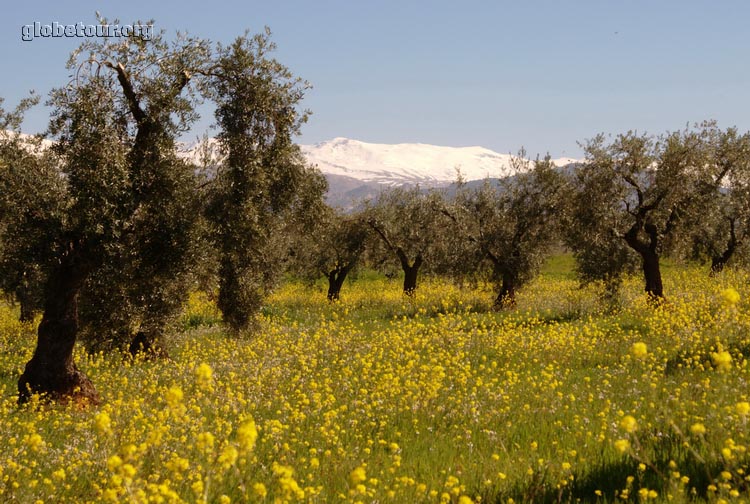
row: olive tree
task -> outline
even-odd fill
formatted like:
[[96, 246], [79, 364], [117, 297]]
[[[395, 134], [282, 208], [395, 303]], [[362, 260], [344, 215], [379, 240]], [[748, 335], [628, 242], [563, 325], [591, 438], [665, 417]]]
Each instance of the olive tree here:
[[750, 133], [740, 134], [735, 127], [721, 131], [712, 122], [706, 126], [705, 142], [708, 155], [694, 192], [695, 196], [694, 201], [695, 210], [690, 213], [689, 237], [684, 241], [688, 248], [687, 252], [690, 258], [710, 261], [712, 275], [718, 273], [745, 248], [750, 240]]
[[688, 213], [695, 211], [696, 185], [707, 164], [703, 129], [669, 133], [658, 137], [630, 132], [619, 135], [610, 142], [601, 134], [584, 144], [586, 159], [576, 172], [576, 194], [573, 199], [571, 230], [567, 240], [578, 261], [578, 268], [585, 276], [603, 279], [611, 285], [616, 284], [621, 274], [632, 261], [634, 254], [640, 261], [647, 295], [653, 300], [661, 300], [664, 296], [660, 265], [660, 258], [665, 250], [674, 247], [687, 233]]
[[252, 37], [240, 37], [227, 47], [219, 47], [215, 63], [207, 71], [211, 97], [216, 102], [216, 118], [220, 130], [218, 138], [223, 159], [208, 193], [207, 217], [212, 229], [212, 240], [217, 250], [219, 263], [219, 288], [218, 305], [226, 322], [237, 332], [250, 327], [268, 289], [272, 287], [282, 269], [289, 237], [286, 232], [289, 219], [300, 218], [300, 213], [315, 208], [325, 189], [320, 174], [306, 163], [299, 148], [292, 140], [309, 114], [298, 107], [308, 86], [268, 54], [276, 47], [270, 41], [270, 31]]
[[293, 247], [293, 271], [309, 281], [314, 281], [323, 275], [328, 281], [327, 297], [330, 302], [340, 299], [340, 292], [346, 278], [359, 264], [370, 237], [370, 229], [364, 217], [359, 213], [350, 214], [325, 206], [320, 212], [318, 219], [300, 231]]
[[555, 167], [548, 156], [533, 163], [526, 159], [523, 150], [511, 160], [516, 175], [503, 179], [498, 183], [488, 180], [475, 189], [465, 187], [459, 190], [454, 204], [446, 208], [445, 212], [454, 222], [456, 233], [463, 238], [463, 252], [460, 256], [460, 264], [456, 265], [457, 271], [467, 275], [484, 274], [498, 287], [494, 304], [496, 308], [508, 308], [515, 305], [516, 292], [537, 273], [550, 247], [555, 243], [564, 208], [565, 178]]
[[[103, 311], [133, 309], [125, 319], [138, 319], [140, 330], [156, 335], [183, 302], [193, 254], [193, 239], [198, 205], [194, 169], [175, 157], [175, 140], [195, 119], [193, 72], [205, 65], [208, 52], [206, 43], [183, 35], [168, 43], [161, 32], [148, 41], [144, 39], [88, 41], [73, 53], [67, 65], [75, 79], [52, 92], [48, 103], [54, 108], [49, 132], [53, 140], [49, 155], [30, 157], [6, 155], [8, 151], [19, 153], [6, 138], [2, 143], [4, 169], [0, 171], [1, 184], [14, 190], [3, 193], [2, 225], [3, 263], [39, 271], [42, 316], [35, 351], [18, 381], [19, 401], [26, 401], [31, 393], [44, 393], [55, 399], [97, 402], [98, 396], [93, 384], [75, 365], [72, 352], [82, 325], [107, 326], [106, 319], [94, 317], [79, 318], [79, 301], [99, 299]], [[27, 176], [36, 175], [36, 189], [26, 191]], [[35, 165], [33, 173], [24, 169]]]
[[441, 193], [436, 191], [423, 192], [418, 186], [409, 188], [397, 187], [383, 191], [367, 210], [369, 225], [381, 240], [385, 248], [380, 254], [380, 261], [385, 256], [397, 261], [404, 274], [403, 293], [411, 296], [416, 290], [420, 268], [426, 263], [436, 263], [440, 255], [441, 240], [447, 224], [444, 216], [440, 211], [443, 197]]

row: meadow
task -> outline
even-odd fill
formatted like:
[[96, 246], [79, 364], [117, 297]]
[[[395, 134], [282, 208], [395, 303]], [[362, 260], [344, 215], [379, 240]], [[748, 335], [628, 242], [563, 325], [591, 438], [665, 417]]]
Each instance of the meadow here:
[[578, 288], [569, 257], [557, 257], [542, 275], [519, 293], [517, 309], [500, 313], [491, 311], [492, 292], [484, 285], [461, 288], [440, 280], [424, 280], [414, 299], [402, 296], [399, 281], [364, 273], [344, 286], [340, 303], [327, 303], [323, 286], [289, 281], [270, 297], [256, 335], [232, 339], [222, 329], [217, 311], [205, 294], [193, 293], [180, 325], [168, 341], [169, 360], [131, 360], [120, 353], [90, 355], [78, 348], [76, 360], [98, 388], [104, 404], [83, 409], [35, 402], [21, 408], [16, 405], [16, 381], [34, 346], [34, 326], [18, 324], [13, 308], [0, 304], [0, 502], [38, 503], [79, 502], [423, 502], [467, 504], [471, 502], [747, 502], [750, 498], [750, 388], [750, 274], [731, 270], [710, 279], [705, 268], [678, 265], [665, 269], [666, 304], [657, 307], [647, 304], [640, 278], [627, 278], [617, 307], [599, 298], [597, 286]]

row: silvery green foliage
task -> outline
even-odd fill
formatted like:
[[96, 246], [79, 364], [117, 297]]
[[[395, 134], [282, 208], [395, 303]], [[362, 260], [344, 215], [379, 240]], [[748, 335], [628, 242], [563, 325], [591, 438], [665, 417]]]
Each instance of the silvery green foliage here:
[[219, 296], [218, 303], [225, 320], [234, 330], [241, 331], [251, 326], [267, 292], [273, 287], [284, 265], [289, 238], [287, 231], [295, 227], [289, 221], [306, 219], [305, 212], [315, 212], [326, 186], [317, 171], [307, 165], [298, 147], [292, 140], [309, 114], [297, 108], [308, 86], [268, 54], [275, 48], [270, 41], [270, 31], [263, 33], [252, 37], [240, 37], [233, 44], [218, 49], [215, 62], [208, 71], [209, 94], [216, 104], [216, 119], [220, 130], [218, 137], [223, 159], [217, 169], [216, 178], [208, 193], [209, 202], [206, 215], [211, 227], [211, 238], [218, 255]]
[[690, 213], [690, 235], [682, 242], [680, 251], [683, 257], [710, 263], [713, 272], [720, 272], [726, 264], [745, 260], [750, 239], [750, 133], [740, 134], [736, 128], [719, 129], [709, 122], [706, 126], [706, 136], [707, 162], [695, 191], [698, 196], [694, 211]]
[[532, 163], [525, 158], [525, 152], [521, 151], [514, 161], [517, 175], [501, 180], [499, 184], [494, 184], [488, 180], [481, 186], [475, 189], [460, 189], [454, 206], [448, 210], [454, 220], [456, 235], [462, 238], [460, 262], [455, 265], [456, 271], [471, 275], [481, 272], [498, 286], [497, 306], [513, 305], [515, 292], [533, 277], [538, 271], [551, 246], [555, 243], [566, 209], [564, 198], [566, 179], [554, 166], [548, 156]]
[[[368, 260], [388, 274], [407, 273], [412, 275], [415, 283], [417, 272], [430, 273], [439, 271], [445, 262], [446, 250], [446, 237], [451, 223], [441, 211], [444, 206], [445, 195], [439, 190], [423, 190], [418, 186], [413, 187], [395, 187], [382, 191], [374, 202], [369, 202], [365, 211], [368, 224], [372, 228], [375, 239], [368, 252]], [[414, 290], [417, 284], [411, 285], [405, 278], [404, 291]]]
[[21, 306], [21, 318], [27, 320], [33, 317], [34, 312], [41, 309], [45, 277], [48, 273], [48, 259], [54, 242], [60, 230], [66, 206], [70, 203], [66, 193], [66, 181], [59, 168], [59, 160], [53, 151], [44, 148], [41, 139], [19, 134], [24, 112], [39, 101], [38, 96], [32, 95], [22, 101], [14, 111], [4, 111], [0, 97], [0, 290], [8, 295], [11, 301], [18, 301]]
[[571, 197], [571, 218], [566, 227], [566, 242], [576, 256], [579, 272], [583, 281], [604, 280], [614, 291], [622, 274], [640, 262], [646, 282], [646, 291], [657, 298], [663, 296], [658, 260], [665, 254], [679, 255], [696, 242], [695, 234], [703, 222], [711, 222], [717, 211], [710, 206], [720, 201], [721, 189], [729, 173], [717, 150], [721, 134], [712, 123], [705, 123], [696, 127], [657, 136], [629, 132], [609, 139], [602, 134], [584, 144], [586, 160], [575, 172], [575, 189]]

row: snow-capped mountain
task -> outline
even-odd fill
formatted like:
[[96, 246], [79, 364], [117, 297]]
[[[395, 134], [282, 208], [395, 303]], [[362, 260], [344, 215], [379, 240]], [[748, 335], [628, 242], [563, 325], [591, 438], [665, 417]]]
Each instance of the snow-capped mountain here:
[[[420, 185], [426, 187], [444, 186], [456, 181], [459, 169], [463, 179], [468, 181], [488, 178], [500, 178], [515, 174], [517, 170], [513, 167], [511, 154], [501, 154], [482, 147], [448, 147], [423, 144], [382, 144], [368, 143], [345, 138], [336, 138], [332, 140], [311, 145], [300, 146], [308, 161], [316, 165], [324, 174], [349, 177], [362, 181], [390, 185]], [[563, 166], [576, 161], [568, 158], [554, 159], [556, 166]]]
[[[424, 144], [377, 144], [339, 137], [312, 145], [299, 145], [308, 162], [317, 166], [329, 181], [328, 200], [330, 204], [348, 207], [356, 200], [375, 196], [384, 188], [389, 186], [418, 185], [423, 188], [444, 187], [456, 182], [459, 172], [464, 181], [480, 180], [487, 178], [501, 178], [516, 174], [518, 167], [513, 165], [511, 154], [501, 154], [482, 147], [449, 147]], [[179, 155], [201, 166], [201, 159], [217, 160], [219, 156], [218, 144], [215, 139], [180, 145]], [[561, 167], [578, 161], [570, 158], [553, 159], [556, 165]]]
[[[299, 145], [309, 163], [316, 165], [324, 174], [352, 178], [363, 182], [390, 185], [419, 185], [427, 187], [443, 186], [455, 182], [459, 171], [465, 181], [480, 180], [486, 178], [500, 178], [514, 174], [517, 170], [513, 165], [511, 155], [498, 153], [482, 147], [449, 147], [424, 144], [377, 144], [340, 137], [311, 145]], [[201, 165], [201, 159], [208, 155], [208, 159], [218, 160], [218, 143], [214, 138], [179, 146], [179, 155]], [[563, 166], [577, 161], [569, 157], [552, 160], [558, 166]]]
[[[329, 183], [328, 200], [330, 204], [350, 207], [354, 201], [375, 196], [387, 186], [418, 185], [423, 188], [445, 187], [455, 182], [460, 174], [463, 180], [467, 182], [487, 178], [501, 178], [514, 175], [519, 171], [518, 163], [514, 164], [511, 154], [501, 154], [482, 147], [448, 147], [417, 143], [387, 144], [370, 143], [341, 137], [311, 145], [300, 145], [301, 150], [308, 162], [317, 166], [326, 177]], [[177, 155], [199, 166], [214, 165], [221, 159], [218, 139], [210, 138], [189, 143], [178, 143]], [[570, 158], [559, 158], [552, 161], [560, 168], [580, 161]], [[44, 140], [41, 148], [47, 148], [52, 142]], [[30, 136], [21, 134], [24, 139]]]

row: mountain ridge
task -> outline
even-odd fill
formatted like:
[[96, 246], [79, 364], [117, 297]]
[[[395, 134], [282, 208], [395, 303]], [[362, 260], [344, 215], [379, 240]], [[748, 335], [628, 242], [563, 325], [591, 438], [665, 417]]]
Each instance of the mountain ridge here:
[[[460, 147], [439, 146], [421, 143], [378, 144], [341, 137], [312, 144], [298, 144], [308, 163], [317, 166], [327, 179], [329, 184], [327, 200], [330, 205], [351, 208], [357, 200], [375, 197], [385, 188], [397, 186], [419, 186], [423, 188], [446, 188], [457, 182], [460, 171], [462, 181], [471, 182], [488, 178], [497, 179], [515, 175], [532, 165], [529, 159], [519, 163], [518, 157], [510, 154], [502, 154], [480, 146]], [[198, 164], [203, 155], [218, 161], [218, 141], [212, 138], [179, 145], [180, 156]], [[564, 167], [580, 161], [572, 158], [552, 159], [555, 166]]]
[[[531, 166], [530, 160], [519, 161], [519, 157], [509, 154], [502, 154], [480, 146], [458, 147], [439, 146], [421, 143], [408, 143], [386, 144], [366, 142], [338, 136], [333, 139], [312, 144], [298, 144], [307, 162], [318, 167], [330, 184], [327, 196], [328, 203], [335, 206], [350, 207], [358, 200], [374, 197], [385, 188], [397, 186], [419, 186], [426, 189], [449, 187], [457, 181], [460, 173], [461, 179], [466, 182], [481, 180], [488, 178], [497, 179], [515, 175]], [[218, 140], [214, 137], [190, 142], [177, 142], [177, 156], [198, 166], [217, 164], [221, 158]], [[560, 168], [581, 162], [573, 158], [558, 158], [551, 161]], [[42, 145], [45, 149], [52, 143], [48, 140], [43, 140]], [[32, 135], [20, 134], [25, 138]]]
[[[429, 187], [444, 186], [456, 181], [459, 169], [463, 179], [468, 181], [488, 178], [501, 178], [515, 174], [519, 170], [512, 161], [517, 157], [510, 154], [502, 154], [480, 146], [460, 147], [450, 147], [419, 143], [380, 144], [338, 137], [334, 139], [310, 145], [299, 145], [308, 162], [316, 164], [323, 173], [347, 176], [367, 182], [374, 182], [387, 185], [413, 185], [417, 184]], [[571, 158], [560, 158], [552, 161], [558, 166], [564, 166], [578, 161]]]

